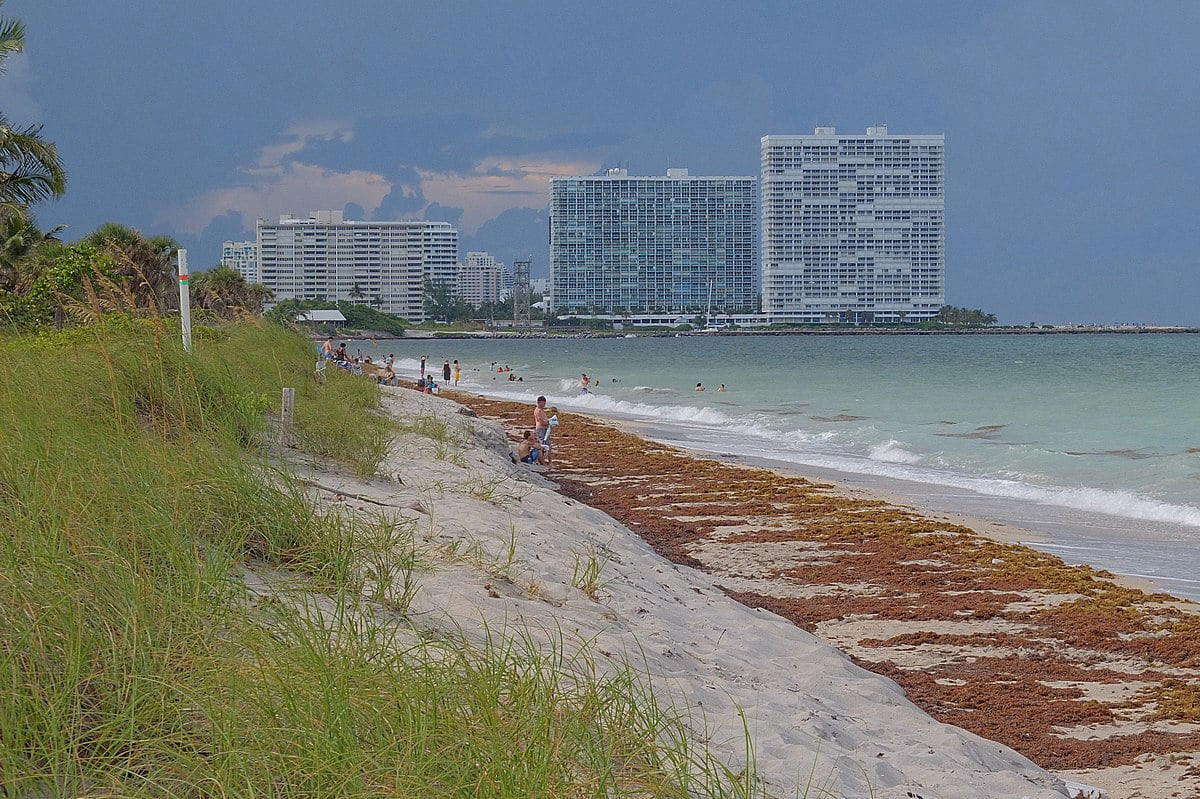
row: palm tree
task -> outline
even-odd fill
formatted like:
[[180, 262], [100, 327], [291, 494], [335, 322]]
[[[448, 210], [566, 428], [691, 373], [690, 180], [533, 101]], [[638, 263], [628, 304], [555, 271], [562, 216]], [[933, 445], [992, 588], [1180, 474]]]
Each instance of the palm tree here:
[[225, 265], [220, 265], [208, 271], [196, 274], [192, 281], [192, 295], [199, 307], [214, 311], [220, 316], [232, 316], [239, 310], [257, 314], [261, 314], [263, 304], [273, 296], [273, 292], [263, 285], [250, 283], [237, 270]]
[[[25, 30], [24, 25], [20, 20], [0, 18], [0, 75], [6, 71], [5, 61], [9, 55], [23, 51], [24, 47]], [[0, 0], [1, 6], [4, 0]]]
[[[21, 209], [50, 198], [62, 196], [66, 187], [66, 174], [54, 144], [41, 138], [41, 125], [14, 127], [5, 115], [0, 114], [0, 211], [8, 212]], [[4, 74], [7, 56], [24, 51], [25, 28], [20, 20], [0, 18], [0, 74]]]
[[157, 307], [160, 312], [177, 309], [175, 254], [180, 245], [168, 236], [145, 236], [135, 229], [115, 223], [106, 223], [83, 239], [81, 243], [91, 245], [112, 258], [120, 277], [129, 283], [138, 307]]
[[29, 278], [27, 266], [31, 257], [47, 242], [60, 243], [57, 234], [66, 227], [59, 225], [48, 231], [41, 231], [32, 218], [24, 214], [12, 212], [0, 215], [0, 290], [18, 291], [26, 281], [21, 276]]

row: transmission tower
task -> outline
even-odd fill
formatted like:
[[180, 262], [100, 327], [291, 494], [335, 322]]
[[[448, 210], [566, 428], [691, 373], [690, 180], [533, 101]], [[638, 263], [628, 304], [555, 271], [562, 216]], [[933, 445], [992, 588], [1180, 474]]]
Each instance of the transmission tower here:
[[530, 300], [530, 275], [531, 259], [514, 260], [513, 305], [513, 323], [515, 329], [531, 329]]

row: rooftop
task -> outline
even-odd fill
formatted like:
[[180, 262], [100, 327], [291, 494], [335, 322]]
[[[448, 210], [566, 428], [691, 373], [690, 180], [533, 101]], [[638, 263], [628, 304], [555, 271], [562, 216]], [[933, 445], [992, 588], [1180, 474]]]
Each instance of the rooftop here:
[[757, 176], [713, 176], [691, 175], [687, 168], [677, 167], [668, 168], [666, 175], [629, 175], [627, 168], [609, 168], [604, 175], [562, 176], [553, 178], [554, 181], [565, 180], [659, 180], [663, 181], [674, 180], [757, 180]]

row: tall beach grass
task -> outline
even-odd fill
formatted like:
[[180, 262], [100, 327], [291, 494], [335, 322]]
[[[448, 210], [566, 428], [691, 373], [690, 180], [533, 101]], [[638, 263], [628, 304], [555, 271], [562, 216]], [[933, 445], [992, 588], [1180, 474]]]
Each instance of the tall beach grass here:
[[[111, 317], [94, 324], [44, 336], [0, 337], [0, 677], [0, 785], [4, 796], [482, 797], [749, 796], [757, 792], [753, 775], [731, 772], [685, 734], [686, 720], [657, 703], [632, 671], [600, 676], [584, 653], [540, 649], [517, 636], [476, 648], [452, 637], [418, 635], [402, 616], [418, 555], [409, 529], [396, 520], [367, 521], [324, 511], [306, 497], [262, 447], [283, 386], [297, 389], [294, 443], [311, 454], [372, 475], [388, 448], [393, 424], [378, 412], [379, 387], [333, 370], [318, 384], [311, 344], [283, 328], [248, 321], [200, 333], [193, 353], [185, 353], [162, 321]], [[247, 568], [293, 572], [306, 589], [279, 597], [250, 594], [241, 578]]]

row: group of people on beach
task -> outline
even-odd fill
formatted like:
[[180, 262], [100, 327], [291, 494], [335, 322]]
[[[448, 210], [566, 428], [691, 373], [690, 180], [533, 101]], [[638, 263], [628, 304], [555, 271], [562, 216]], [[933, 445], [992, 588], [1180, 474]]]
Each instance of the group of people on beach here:
[[[448, 360], [444, 361], [442, 368], [442, 378], [444, 383], [458, 385], [461, 378], [461, 367], [458, 360], [454, 359], [452, 363]], [[427, 371], [429, 359], [429, 355], [422, 355], [419, 362], [419, 378], [433, 380], [432, 373], [427, 376]]]
[[394, 355], [390, 354], [379, 363], [375, 363], [370, 356], [364, 356], [361, 349], [357, 350], [353, 356], [349, 354], [346, 341], [335, 347], [333, 338], [325, 338], [320, 350], [321, 359], [332, 362], [338, 367], [348, 372], [373, 378], [381, 384], [398, 385], [398, 379], [394, 371]]

